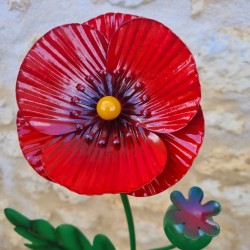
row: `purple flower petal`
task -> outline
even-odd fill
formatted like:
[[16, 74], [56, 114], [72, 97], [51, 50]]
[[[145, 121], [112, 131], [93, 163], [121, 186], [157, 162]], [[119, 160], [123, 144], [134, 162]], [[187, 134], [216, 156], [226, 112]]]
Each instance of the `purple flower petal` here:
[[189, 191], [189, 199], [190, 203], [201, 203], [201, 202], [203, 198], [204, 194], [201, 188], [197, 187], [192, 187]]

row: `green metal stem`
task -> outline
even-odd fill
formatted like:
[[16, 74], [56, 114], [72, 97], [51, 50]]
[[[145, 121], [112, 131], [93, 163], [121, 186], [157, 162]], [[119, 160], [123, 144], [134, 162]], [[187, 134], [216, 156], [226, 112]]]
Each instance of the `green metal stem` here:
[[131, 209], [130, 204], [128, 198], [126, 194], [120, 194], [126, 216], [129, 231], [130, 243], [130, 249], [132, 250], [136, 250], [136, 241], [135, 234], [134, 223]]
[[176, 247], [173, 245], [169, 245], [169, 246], [158, 248], [150, 249], [153, 250], [166, 250], [173, 249]]

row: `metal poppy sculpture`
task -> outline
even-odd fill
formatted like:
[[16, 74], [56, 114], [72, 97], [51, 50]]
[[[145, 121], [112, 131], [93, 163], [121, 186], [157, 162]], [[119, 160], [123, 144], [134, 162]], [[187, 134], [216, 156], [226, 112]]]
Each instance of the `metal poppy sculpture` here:
[[34, 44], [25, 57], [21, 65], [16, 84], [16, 93], [19, 110], [17, 116], [17, 126], [20, 145], [24, 156], [36, 172], [45, 178], [80, 194], [92, 195], [108, 193], [121, 194], [126, 213], [130, 226], [130, 235], [133, 235], [133, 225], [131, 212], [126, 194], [140, 197], [158, 194], [173, 185], [183, 177], [189, 169], [198, 153], [204, 137], [204, 119], [200, 105], [201, 91], [195, 61], [189, 49], [170, 29], [157, 21], [132, 15], [117, 13], [108, 13], [92, 19], [82, 24], [69, 24], [56, 27], [48, 32]]

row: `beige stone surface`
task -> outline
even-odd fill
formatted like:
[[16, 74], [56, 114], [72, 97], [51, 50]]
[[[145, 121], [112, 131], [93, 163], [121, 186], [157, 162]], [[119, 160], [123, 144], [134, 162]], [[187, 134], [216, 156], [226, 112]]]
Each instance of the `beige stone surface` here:
[[43, 1], [29, 0], [0, 0], [0, 250], [22, 250], [25, 241], [14, 232], [12, 227], [6, 220], [3, 214], [4, 207], [12, 207], [22, 212], [31, 218], [40, 218], [49, 219], [55, 226], [62, 223], [73, 223], [85, 232], [91, 240], [96, 233], [104, 233], [112, 239], [118, 249], [129, 249], [125, 218], [119, 195], [109, 195], [90, 197], [76, 195], [63, 188], [48, 182], [34, 173], [22, 156], [18, 143], [15, 125], [15, 116], [17, 109], [15, 98], [15, 80], [21, 62], [27, 51], [37, 39], [50, 29], [61, 24], [75, 22], [83, 22], [97, 15], [107, 12], [120, 12], [137, 14], [160, 21], [176, 32], [191, 49], [197, 61], [203, 93], [202, 104], [206, 120], [206, 137], [201, 152], [194, 165], [187, 175], [173, 187], [159, 195], [147, 198], [131, 198], [136, 225], [138, 250], [161, 246], [168, 244], [162, 228], [162, 219], [169, 202], [169, 193], [176, 189], [185, 193], [193, 185], [200, 185], [206, 192], [205, 200], [215, 199], [221, 202], [223, 210], [216, 220], [221, 226], [221, 234], [215, 238], [207, 249], [245, 250], [250, 249], [249, 227], [250, 221], [250, 101], [250, 0], [157, 0], [151, 1], [133, 0], [47, 0]]

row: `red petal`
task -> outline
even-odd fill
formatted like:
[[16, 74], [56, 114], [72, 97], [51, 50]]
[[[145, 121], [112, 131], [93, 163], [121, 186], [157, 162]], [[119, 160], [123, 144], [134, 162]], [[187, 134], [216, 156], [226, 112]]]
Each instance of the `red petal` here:
[[46, 175], [46, 174], [42, 165], [41, 156], [44, 145], [50, 138], [51, 140], [51, 136], [40, 133], [33, 129], [24, 119], [19, 111], [17, 114], [17, 130], [21, 149], [25, 158], [36, 172], [40, 175], [49, 180], [51, 179]]
[[[154, 133], [131, 127], [127, 128], [132, 136], [127, 136], [115, 132], [109, 133], [108, 141], [105, 145], [101, 142], [104, 135], [105, 139], [107, 134], [104, 128], [95, 134], [93, 141], [84, 139], [91, 134], [91, 130], [80, 133], [72, 133], [67, 135], [59, 136], [48, 143], [43, 152], [43, 161], [46, 172], [51, 179], [60, 184], [77, 193], [91, 195], [109, 193], [118, 193], [129, 192], [140, 187], [146, 183], [150, 182], [154, 178], [162, 172], [166, 163], [167, 153], [164, 142]], [[119, 145], [115, 144], [117, 136], [119, 137]]]
[[[16, 86], [18, 104], [24, 118], [37, 130], [43, 133], [55, 135], [71, 132], [76, 130], [77, 126], [88, 124], [89, 118], [87, 113], [93, 111], [93, 107], [96, 102], [96, 91], [94, 88], [93, 81], [99, 83], [103, 81], [101, 71], [105, 70], [106, 66], [106, 60], [107, 42], [100, 32], [86, 25], [74, 24], [70, 24], [54, 28], [37, 41], [28, 53], [21, 66], [17, 81], [17, 88]], [[81, 107], [75, 104], [72, 100], [74, 98], [81, 101], [86, 108]], [[77, 90], [77, 86], [82, 86], [86, 92]], [[90, 75], [94, 79], [90, 81], [85, 77]], [[77, 117], [72, 114], [77, 114]]]
[[134, 86], [136, 82], [142, 85], [141, 89], [136, 91], [143, 101], [137, 105], [138, 112], [145, 110], [149, 110], [152, 114], [148, 117], [144, 117], [134, 116], [130, 118], [136, 123], [143, 127], [156, 132], [163, 133], [169, 133], [180, 129], [187, 125], [187, 124], [197, 112], [200, 100], [200, 86], [194, 58], [185, 44], [169, 29], [163, 25], [155, 21], [147, 19], [138, 18], [124, 24], [113, 36], [110, 43], [107, 56], [107, 68], [108, 72], [123, 72], [123, 78], [128, 79], [132, 77], [133, 81], [126, 84]]
[[166, 166], [162, 173], [154, 179], [151, 183], [132, 193], [132, 195], [137, 196], [147, 196], [154, 195], [163, 191], [173, 185], [183, 177], [189, 169], [198, 153], [198, 152], [203, 141], [204, 133], [204, 118], [201, 109], [198, 112], [188, 125], [183, 129], [168, 135], [163, 135], [165, 136], [161, 138], [165, 141], [168, 152], [168, 161]]
[[128, 14], [116, 13], [107, 13], [102, 15], [101, 15], [90, 20], [85, 23], [86, 24], [96, 29], [102, 33], [106, 38], [109, 42], [110, 41], [113, 35], [124, 23], [133, 19], [138, 18], [137, 16]]

